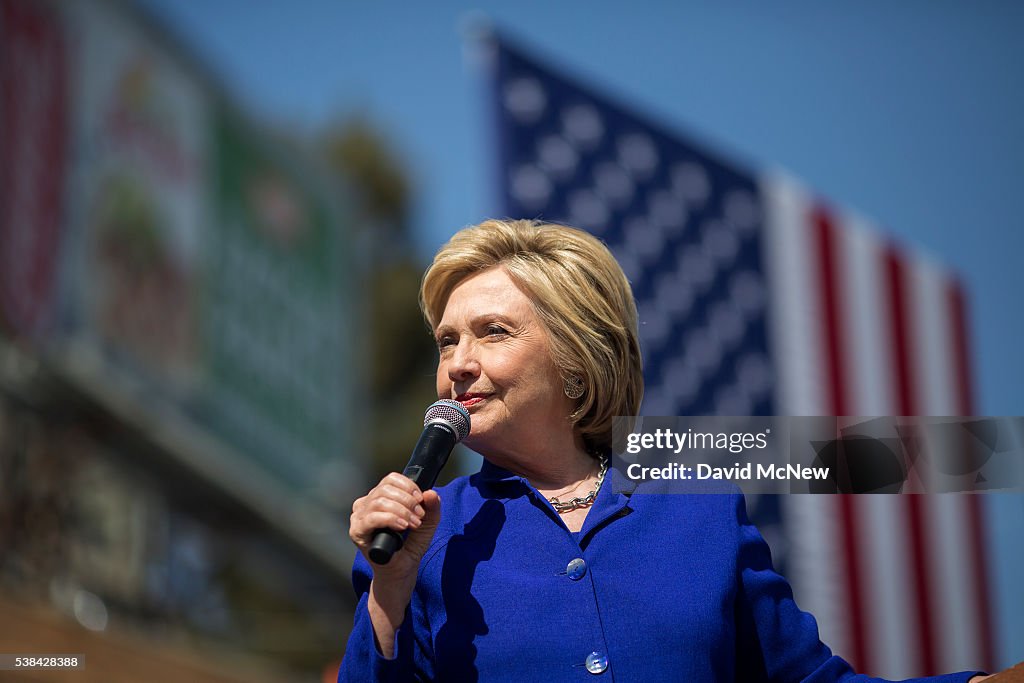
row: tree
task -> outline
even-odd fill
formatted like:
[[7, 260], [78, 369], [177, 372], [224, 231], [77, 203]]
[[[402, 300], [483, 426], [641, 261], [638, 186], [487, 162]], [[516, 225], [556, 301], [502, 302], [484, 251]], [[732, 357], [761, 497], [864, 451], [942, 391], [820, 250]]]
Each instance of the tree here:
[[434, 374], [436, 350], [418, 307], [418, 291], [423, 265], [416, 260], [409, 233], [411, 184], [399, 158], [386, 141], [364, 117], [355, 117], [326, 131], [323, 147], [328, 167], [337, 175], [341, 191], [356, 195], [356, 236], [368, 255], [366, 305], [370, 335], [364, 341], [367, 388], [371, 409], [371, 475], [375, 481], [389, 471], [401, 471], [421, 430], [423, 411], [434, 395]]

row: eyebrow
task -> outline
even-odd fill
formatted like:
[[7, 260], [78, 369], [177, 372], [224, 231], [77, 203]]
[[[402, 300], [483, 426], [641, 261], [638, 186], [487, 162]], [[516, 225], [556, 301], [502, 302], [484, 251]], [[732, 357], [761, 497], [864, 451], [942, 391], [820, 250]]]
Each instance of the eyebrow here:
[[[514, 322], [508, 316], [500, 313], [486, 313], [477, 315], [470, 319], [470, 324], [471, 328], [475, 328], [486, 322], [496, 321], [505, 323], [511, 326]], [[455, 331], [455, 327], [449, 324], [443, 324], [438, 326], [434, 334], [435, 338], [439, 338], [444, 335]]]

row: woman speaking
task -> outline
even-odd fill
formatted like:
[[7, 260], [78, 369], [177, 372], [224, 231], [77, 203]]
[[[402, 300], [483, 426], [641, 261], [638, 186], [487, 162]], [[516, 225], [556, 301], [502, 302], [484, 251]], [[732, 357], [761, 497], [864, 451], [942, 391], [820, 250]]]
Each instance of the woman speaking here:
[[[590, 234], [568, 227], [524, 221], [491, 221], [460, 231], [438, 252], [422, 281], [421, 306], [438, 344], [437, 395], [460, 402], [471, 415], [471, 430], [464, 442], [484, 458], [480, 472], [424, 493], [406, 477], [393, 472], [352, 506], [350, 536], [358, 548], [353, 581], [360, 598], [339, 681], [589, 681], [601, 677], [622, 682], [693, 681], [866, 681], [819, 641], [815, 620], [796, 606], [788, 583], [772, 569], [768, 546], [747, 519], [742, 495], [626, 495], [607, 484], [614, 415], [637, 415], [642, 395], [642, 370], [636, 312], [629, 283], [607, 248]], [[386, 565], [371, 563], [368, 551], [378, 528], [408, 533], [404, 546]], [[967, 672], [921, 680], [966, 682], [983, 676]]]

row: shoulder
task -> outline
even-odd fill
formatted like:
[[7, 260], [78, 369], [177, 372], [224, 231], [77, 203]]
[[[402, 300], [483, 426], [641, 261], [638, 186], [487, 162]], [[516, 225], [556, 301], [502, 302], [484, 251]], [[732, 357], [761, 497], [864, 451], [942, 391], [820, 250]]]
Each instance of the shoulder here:
[[745, 500], [741, 490], [734, 482], [711, 480], [649, 480], [638, 482], [627, 477], [618, 469], [610, 470], [610, 477], [614, 492], [627, 494], [634, 505], [646, 502], [645, 505], [654, 505], [663, 512], [674, 510], [705, 517], [723, 517], [735, 521], [745, 519]]
[[712, 543], [718, 552], [736, 553], [749, 526], [744, 495], [734, 484], [724, 483], [691, 482], [670, 484], [663, 482], [646, 482], [636, 487], [629, 495], [629, 506], [643, 522], [644, 529], [666, 535], [671, 538], [682, 538], [691, 543], [699, 539], [701, 546], [706, 541]]

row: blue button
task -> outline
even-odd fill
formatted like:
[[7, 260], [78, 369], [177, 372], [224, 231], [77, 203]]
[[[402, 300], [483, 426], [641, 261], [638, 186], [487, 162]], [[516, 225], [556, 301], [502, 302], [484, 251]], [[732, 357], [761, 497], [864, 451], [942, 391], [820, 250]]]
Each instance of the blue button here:
[[603, 673], [608, 667], [608, 660], [606, 655], [600, 652], [595, 651], [586, 656], [585, 665], [589, 673], [596, 675]]
[[567, 566], [566, 572], [569, 578], [575, 581], [579, 580], [586, 574], [587, 568], [585, 561], [581, 558], [575, 558]]

